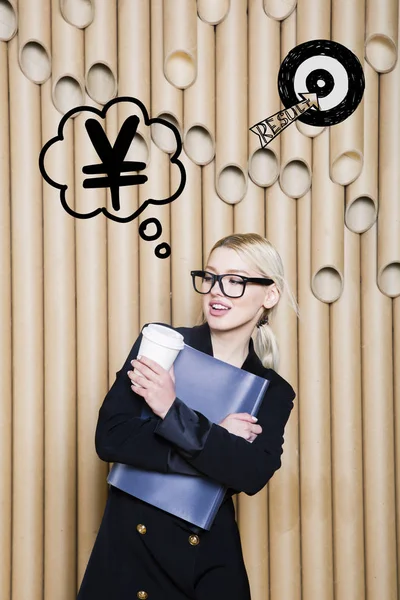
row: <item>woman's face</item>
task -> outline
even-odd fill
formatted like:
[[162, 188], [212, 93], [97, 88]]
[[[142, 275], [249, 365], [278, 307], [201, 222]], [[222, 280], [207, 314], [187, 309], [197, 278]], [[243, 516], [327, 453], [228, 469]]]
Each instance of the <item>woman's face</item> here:
[[[275, 284], [265, 286], [253, 283], [247, 283], [243, 296], [238, 298], [231, 298], [223, 295], [218, 282], [216, 282], [209, 293], [202, 295], [203, 311], [210, 328], [220, 330], [229, 330], [251, 322], [253, 329], [264, 309], [272, 307], [279, 300], [279, 294]], [[263, 277], [263, 275], [253, 270], [241, 256], [233, 249], [221, 247], [214, 250], [211, 254], [208, 262], [203, 269], [216, 274], [235, 273], [250, 277]], [[223, 304], [229, 310], [216, 310], [211, 307], [215, 303]]]

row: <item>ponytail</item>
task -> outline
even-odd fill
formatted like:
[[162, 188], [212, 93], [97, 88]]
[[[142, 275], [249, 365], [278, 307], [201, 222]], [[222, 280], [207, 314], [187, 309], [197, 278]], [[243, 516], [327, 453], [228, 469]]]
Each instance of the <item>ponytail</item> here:
[[257, 328], [256, 336], [253, 341], [256, 354], [259, 356], [261, 362], [265, 368], [270, 368], [277, 371], [279, 367], [279, 349], [276, 337], [272, 329], [269, 324], [266, 323]]

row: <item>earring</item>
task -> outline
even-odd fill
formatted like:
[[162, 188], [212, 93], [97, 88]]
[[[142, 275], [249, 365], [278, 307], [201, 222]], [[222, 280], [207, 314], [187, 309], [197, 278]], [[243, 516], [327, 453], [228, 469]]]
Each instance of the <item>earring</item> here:
[[269, 317], [267, 316], [265, 317], [260, 319], [257, 324], [256, 327], [259, 328], [263, 325], [265, 324], [269, 325]]

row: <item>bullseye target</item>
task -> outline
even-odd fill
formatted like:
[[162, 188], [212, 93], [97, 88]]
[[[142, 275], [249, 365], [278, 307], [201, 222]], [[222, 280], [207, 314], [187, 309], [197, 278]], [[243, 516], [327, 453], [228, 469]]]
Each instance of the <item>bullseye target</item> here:
[[363, 69], [356, 55], [347, 48], [339, 43], [327, 40], [313, 40], [301, 44], [292, 49], [282, 62], [278, 75], [278, 91], [283, 104], [287, 109], [303, 100], [302, 93], [314, 93], [318, 96], [319, 108], [311, 108], [300, 116], [299, 120], [310, 125], [319, 126], [331, 126], [343, 121], [353, 113], [361, 101], [364, 92], [365, 84]]

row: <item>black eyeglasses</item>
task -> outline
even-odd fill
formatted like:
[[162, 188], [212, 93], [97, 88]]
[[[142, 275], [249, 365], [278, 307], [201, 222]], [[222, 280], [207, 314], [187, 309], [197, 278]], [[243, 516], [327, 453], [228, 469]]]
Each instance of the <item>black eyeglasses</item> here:
[[235, 274], [224, 274], [218, 275], [205, 271], [191, 271], [192, 281], [195, 291], [201, 294], [205, 294], [209, 293], [216, 282], [218, 281], [223, 295], [233, 298], [237, 298], [243, 296], [246, 286], [248, 282], [264, 285], [270, 285], [274, 283], [273, 279], [263, 278], [253, 278]]

